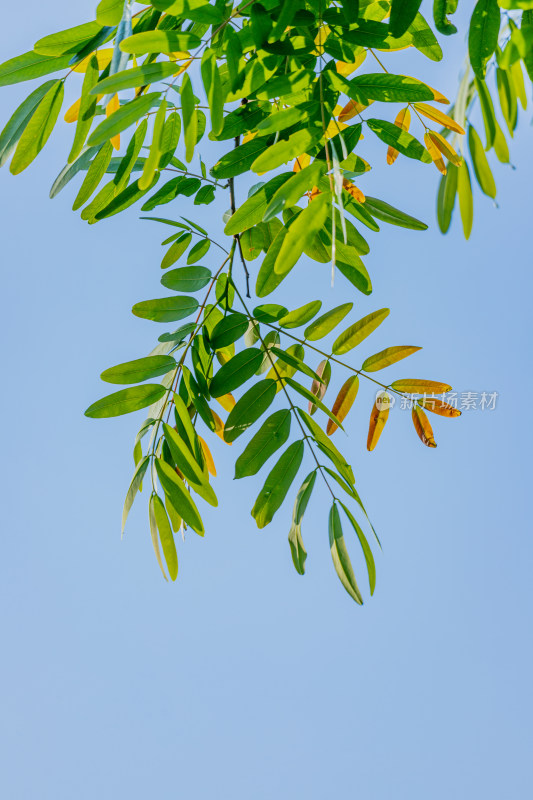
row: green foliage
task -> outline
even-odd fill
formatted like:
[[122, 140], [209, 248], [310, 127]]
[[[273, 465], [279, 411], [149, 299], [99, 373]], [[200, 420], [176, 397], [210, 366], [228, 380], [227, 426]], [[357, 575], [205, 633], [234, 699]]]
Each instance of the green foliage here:
[[[298, 484], [288, 542], [296, 571], [303, 575], [307, 557], [302, 531], [306, 508], [324, 509], [322, 491], [331, 496], [328, 530], [333, 565], [346, 591], [358, 604], [363, 601], [349, 553], [353, 533], [360, 545], [372, 595], [377, 577], [374, 559], [364, 528], [374, 531], [355, 485], [354, 470], [331, 438], [353, 408], [363, 407], [359, 389], [365, 384], [380, 396], [371, 407], [367, 447], [373, 451], [386, 425], [391, 394], [414, 401], [413, 422], [417, 435], [428, 448], [436, 445], [424, 408], [447, 418], [459, 413], [442, 400], [431, 408], [425, 395], [450, 391], [446, 382], [373, 377], [420, 350], [413, 345], [392, 345], [374, 354], [364, 342], [390, 313], [387, 308], [350, 319], [356, 293], [371, 294], [372, 282], [363, 260], [371, 250], [360, 226], [379, 234], [392, 225], [422, 233], [428, 224], [385, 200], [364, 194], [358, 183], [370, 183], [368, 154], [379, 148], [389, 165], [405, 156], [414, 170], [433, 164], [442, 174], [437, 197], [437, 224], [446, 233], [458, 203], [465, 237], [470, 236], [474, 215], [471, 174], [484, 194], [494, 200], [497, 191], [490, 158], [510, 163], [507, 135], [514, 136], [521, 108], [526, 108], [533, 70], [533, 13], [529, 0], [477, 0], [468, 29], [468, 59], [454, 104], [444, 113], [438, 106], [449, 102], [422, 78], [397, 74], [389, 62], [396, 52], [411, 47], [422, 61], [443, 59], [442, 47], [422, 12], [421, 0], [362, 0], [355, 2], [265, 0], [223, 4], [201, 0], [156, 0], [136, 11], [132, 0], [100, 0], [95, 20], [41, 38], [31, 51], [0, 64], [0, 87], [58, 74], [30, 91], [0, 133], [0, 166], [9, 162], [14, 175], [27, 168], [44, 148], [58, 120], [63, 103], [65, 82], [81, 81], [78, 101], [66, 111], [65, 120], [74, 124], [73, 144], [49, 194], [53, 197], [76, 180], [73, 207], [91, 225], [141, 202], [143, 213], [165, 205], [175, 213], [143, 218], [165, 227], [161, 284], [173, 295], [135, 303], [133, 315], [162, 324], [188, 320], [161, 333], [154, 351], [103, 371], [102, 380], [125, 387], [95, 402], [84, 413], [98, 419], [149, 409], [134, 442], [134, 474], [124, 503], [123, 526], [143, 483], [150, 482], [149, 525], [156, 558], [164, 576], [174, 581], [178, 575], [177, 533], [190, 529], [204, 536], [203, 501], [214, 508], [219, 503], [210, 479], [217, 473], [207, 439], [237, 446], [236, 480], [268, 471], [251, 512], [259, 529], [269, 524]], [[347, 301], [330, 309], [306, 294], [305, 269], [340, 284]], [[433, 21], [438, 34], [453, 35], [457, 0], [434, 0]], [[213, 217], [203, 208], [225, 197], [224, 241], [196, 221]], [[300, 278], [301, 300], [289, 308], [279, 287], [290, 273]], [[270, 299], [252, 308], [250, 265], [255, 262], [255, 296]], [[207, 164], [201, 154], [204, 136], [215, 155]], [[294, 483], [308, 458], [313, 467], [301, 484]], [[361, 357], [354, 363], [344, 357], [361, 347]], [[255, 173], [247, 198], [240, 186]], [[344, 540], [340, 510], [351, 534]], [[304, 256], [319, 265], [300, 268]]]

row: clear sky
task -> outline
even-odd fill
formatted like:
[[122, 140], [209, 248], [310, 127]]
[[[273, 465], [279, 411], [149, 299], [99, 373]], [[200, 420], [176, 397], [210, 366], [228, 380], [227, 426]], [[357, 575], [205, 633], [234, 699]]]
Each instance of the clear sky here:
[[[174, 586], [163, 582], [153, 557], [144, 498], [134, 510], [124, 541], [120, 541], [121, 504], [132, 471], [131, 444], [142, 414], [104, 422], [83, 418], [83, 409], [107, 391], [97, 376], [105, 367], [148, 353], [162, 327], [132, 317], [131, 304], [159, 294], [162, 228], [138, 220], [138, 208], [89, 228], [71, 209], [73, 188], [49, 202], [48, 187], [63, 164], [72, 132], [61, 127], [37, 162], [18, 178], [0, 173], [3, 280], [2, 503], [4, 532], [0, 565], [2, 710], [0, 728], [0, 788], [8, 800], [101, 800], [187, 797], [191, 800], [356, 797], [366, 800], [460, 800], [528, 797], [531, 785], [532, 707], [530, 448], [531, 182], [530, 115], [523, 112], [511, 150], [518, 170], [496, 166], [499, 209], [477, 191], [474, 232], [466, 243], [456, 220], [447, 238], [437, 232], [434, 213], [437, 172], [400, 159], [392, 169], [378, 164], [359, 186], [432, 224], [424, 234], [386, 226], [372, 238], [367, 264], [375, 288], [367, 299], [340, 279], [331, 291], [326, 270], [312, 261], [297, 268], [287, 288], [303, 302], [320, 297], [328, 307], [352, 298], [358, 317], [387, 305], [393, 312], [365, 349], [366, 355], [395, 343], [425, 346], [400, 372], [450, 382], [460, 392], [499, 392], [496, 411], [468, 411], [457, 421], [432, 417], [439, 449], [430, 451], [417, 440], [407, 411], [393, 414], [375, 453], [364, 450], [372, 392], [360, 392], [343, 446], [354, 464], [358, 485], [382, 540], [375, 596], [370, 599], [355, 541], [349, 542], [366, 601], [359, 609], [339, 585], [329, 557], [326, 496], [319, 493], [302, 529], [309, 554], [305, 578], [294, 572], [287, 542], [291, 503], [286, 504], [269, 527], [259, 532], [249, 513], [263, 478], [234, 483], [232, 463], [243, 445], [214, 444], [221, 509], [205, 512], [207, 535], [179, 543], [180, 575]], [[7, 4], [0, 33], [1, 61], [29, 49], [37, 37], [89, 19], [94, 2]], [[465, 44], [460, 36], [450, 40], [447, 61], [436, 65], [408, 54], [401, 67], [453, 95]], [[1, 124], [30, 89], [21, 84], [0, 90]], [[196, 214], [200, 224], [225, 211], [224, 202]], [[369, 142], [367, 152], [384, 162], [384, 151]], [[187, 213], [181, 203], [164, 211]]]

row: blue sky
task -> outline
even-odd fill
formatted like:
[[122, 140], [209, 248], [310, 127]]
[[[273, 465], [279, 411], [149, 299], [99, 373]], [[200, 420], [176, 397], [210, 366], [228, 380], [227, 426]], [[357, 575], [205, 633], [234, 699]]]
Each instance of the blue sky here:
[[[207, 535], [179, 545], [180, 575], [174, 586], [162, 581], [152, 554], [144, 500], [133, 510], [125, 539], [120, 542], [120, 508], [132, 469], [131, 444], [142, 415], [101, 422], [83, 418], [83, 410], [106, 391], [98, 376], [105, 367], [148, 353], [162, 328], [131, 316], [132, 303], [158, 295], [163, 230], [139, 220], [137, 209], [90, 228], [71, 211], [72, 189], [49, 202], [48, 187], [63, 164], [72, 133], [62, 125], [36, 163], [18, 178], [0, 173], [4, 301], [1, 319], [4, 376], [2, 481], [4, 532], [0, 574], [3, 710], [0, 731], [0, 787], [13, 800], [173, 797], [257, 800], [359, 796], [366, 800], [527, 797], [531, 779], [531, 532], [529, 503], [530, 291], [531, 163], [529, 114], [523, 114], [511, 151], [518, 170], [495, 166], [499, 209], [477, 192], [473, 237], [465, 243], [456, 220], [447, 238], [438, 233], [433, 213], [438, 173], [412, 161], [385, 168], [383, 149], [367, 142], [377, 166], [359, 186], [432, 224], [425, 234], [384, 226], [366, 260], [375, 292], [367, 299], [339, 280], [331, 291], [327, 274], [313, 261], [299, 267], [286, 284], [295, 304], [320, 297], [327, 306], [354, 299], [354, 319], [385, 305], [393, 310], [364, 355], [392, 344], [423, 344], [406, 372], [452, 383], [458, 391], [498, 391], [496, 411], [468, 411], [457, 421], [433, 418], [438, 450], [423, 448], [405, 411], [392, 415], [376, 452], [365, 452], [366, 430], [373, 394], [363, 391], [353, 410], [343, 448], [353, 462], [359, 488], [383, 542], [374, 597], [358, 608], [339, 585], [329, 558], [326, 496], [320, 493], [302, 528], [308, 552], [306, 577], [294, 573], [287, 542], [291, 503], [286, 504], [269, 527], [259, 532], [249, 513], [263, 478], [234, 484], [232, 463], [241, 446], [214, 443], [221, 509], [205, 512]], [[11, 5], [4, 10], [0, 42], [2, 60], [27, 50], [38, 37], [90, 18], [93, 3], [56, 0], [45, 7], [33, 0], [20, 9]], [[400, 66], [453, 96], [465, 42], [455, 36], [445, 62], [436, 65], [407, 54]], [[16, 85], [0, 91], [0, 118], [5, 121], [28, 88]], [[225, 210], [224, 201], [195, 216], [204, 223]], [[363, 568], [353, 540], [350, 544], [367, 599]]]

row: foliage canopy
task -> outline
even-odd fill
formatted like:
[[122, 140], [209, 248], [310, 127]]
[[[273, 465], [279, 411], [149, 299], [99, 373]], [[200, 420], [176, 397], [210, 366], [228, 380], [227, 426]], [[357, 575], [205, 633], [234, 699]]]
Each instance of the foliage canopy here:
[[[295, 567], [303, 575], [306, 558], [301, 526], [318, 477], [330, 492], [329, 539], [334, 567], [344, 588], [357, 603], [363, 603], [342, 528], [353, 530], [363, 550], [371, 594], [375, 586], [375, 567], [368, 531], [378, 540], [356, 488], [353, 469], [332, 439], [356, 401], [361, 381], [378, 390], [370, 415], [367, 448], [373, 451], [387, 422], [393, 395], [410, 399], [414, 429], [425, 446], [437, 446], [427, 411], [450, 419], [460, 413], [440, 396], [452, 389], [446, 382], [410, 378], [380, 379], [381, 372], [417, 352], [419, 346], [395, 345], [351, 363], [351, 352], [388, 318], [386, 307], [351, 322], [352, 301], [325, 310], [318, 299], [289, 310], [279, 290], [276, 302], [265, 301], [305, 256], [323, 266], [317, 268], [368, 296], [373, 288], [363, 257], [371, 250], [361, 230], [379, 232], [389, 224], [421, 232], [427, 224], [358, 188], [372, 166], [363, 156], [365, 135], [381, 140], [388, 165], [403, 157], [437, 167], [441, 175], [437, 199], [437, 222], [444, 233], [449, 229], [457, 199], [465, 237], [470, 236], [473, 220], [472, 172], [482, 192], [493, 199], [497, 188], [486, 153], [493, 150], [499, 162], [510, 163], [507, 139], [494, 108], [498, 105], [509, 136], [517, 127], [519, 103], [526, 109], [533, 71], [533, 0], [477, 0], [469, 23], [467, 60], [454, 104], [421, 78], [394, 73], [383, 62], [399, 50], [415, 48], [423, 59], [442, 60], [442, 38], [458, 32], [452, 20], [459, 0], [249, 0], [155, 0], [143, 4], [125, 0], [100, 0], [94, 20], [39, 39], [33, 49], [0, 65], [0, 86], [44, 78], [15, 111], [0, 135], [0, 166], [9, 162], [12, 174], [23, 172], [44, 148], [62, 112], [65, 82], [80, 79], [80, 97], [63, 116], [75, 128], [70, 153], [49, 194], [53, 198], [74, 179], [79, 183], [72, 207], [91, 225], [141, 202], [142, 217], [166, 228], [161, 283], [171, 294], [135, 303], [132, 310], [138, 318], [172, 324], [149, 355], [106, 369], [100, 377], [119, 388], [91, 405], [85, 414], [98, 419], [149, 409], [134, 444], [135, 471], [124, 503], [123, 526], [143, 482], [150, 482], [149, 525], [156, 557], [164, 576], [176, 580], [178, 563], [175, 534], [188, 528], [204, 536], [200, 500], [216, 507], [218, 500], [210, 480], [217, 472], [206, 438], [213, 433], [229, 444], [248, 436], [235, 464], [235, 478], [255, 475], [266, 466], [265, 482], [251, 509], [259, 529], [269, 524], [289, 493], [305, 460], [312, 466], [296, 493], [288, 539]], [[199, 212], [224, 192], [228, 198], [223, 243], [197, 221]], [[324, 400], [335, 369], [349, 372], [331, 403]], [[238, 177], [257, 176], [244, 202], [236, 203]], [[206, 165], [200, 144], [207, 138], [217, 147], [218, 160]], [[174, 202], [174, 217], [151, 216], [155, 208]], [[485, 142], [471, 122], [479, 107]], [[250, 264], [260, 263], [252, 288]], [[411, 132], [412, 119], [421, 125], [418, 136]]]

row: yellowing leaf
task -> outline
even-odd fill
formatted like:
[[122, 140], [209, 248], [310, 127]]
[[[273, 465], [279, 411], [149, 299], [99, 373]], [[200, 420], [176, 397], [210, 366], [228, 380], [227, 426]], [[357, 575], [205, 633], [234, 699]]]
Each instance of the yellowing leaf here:
[[171, 53], [169, 56], [169, 60], [179, 61], [180, 60], [186, 60], [190, 59], [190, 53], [186, 51], [178, 51]]
[[342, 121], [331, 120], [326, 129], [325, 134], [325, 138], [331, 138], [348, 126]]
[[[111, 114], [119, 109], [120, 104], [118, 94], [116, 92], [108, 103], [106, 107], [106, 117], [110, 117]], [[110, 139], [112, 145], [115, 150], [120, 150], [120, 133]]]
[[434, 448], [437, 446], [434, 439], [432, 429], [428, 419], [424, 411], [416, 403], [412, 410], [412, 418], [415, 429], [422, 443], [429, 447]]
[[354, 199], [360, 203], [365, 203], [366, 198], [362, 191], [358, 188], [352, 183], [348, 180], [344, 179], [343, 182], [343, 187]]
[[424, 138], [425, 144], [428, 151], [434, 163], [437, 168], [443, 175], [447, 174], [446, 166], [439, 150], [432, 139], [429, 133], [425, 133]]
[[366, 50], [364, 50], [356, 57], [355, 61], [350, 63], [339, 61], [336, 64], [336, 71], [345, 77], [349, 75], [357, 69], [364, 61], [366, 57]]
[[454, 406], [436, 398], [429, 397], [420, 399], [418, 402], [426, 409], [441, 416], [453, 418], [461, 415], [461, 411]]
[[[353, 375], [348, 378], [341, 388], [333, 405], [332, 412], [342, 423], [351, 408], [358, 392], [359, 384], [359, 380], [357, 375]], [[337, 430], [338, 426], [331, 419], [328, 420], [326, 432], [330, 436]]]
[[79, 73], [83, 73], [86, 71], [90, 61], [94, 54], [96, 56], [98, 63], [98, 69], [101, 70], [105, 69], [110, 63], [113, 55], [113, 48], [109, 48], [107, 49], [99, 50], [89, 55], [77, 64], [72, 70]]
[[[407, 132], [409, 129], [411, 117], [409, 107], [400, 110], [395, 119], [394, 124], [402, 130]], [[387, 152], [387, 164], [392, 165], [395, 161], [399, 154], [398, 150], [391, 146], [389, 146]]]
[[391, 388], [397, 391], [412, 394], [428, 394], [443, 393], [451, 391], [451, 386], [447, 384], [439, 382], [421, 379], [401, 379], [391, 383]]
[[197, 436], [200, 443], [205, 460], [207, 468], [209, 473], [215, 477], [217, 473], [216, 468], [213, 457], [207, 444], [201, 436]]
[[415, 103], [414, 106], [419, 113], [431, 120], [440, 124], [444, 127], [450, 130], [463, 135], [465, 134], [465, 130], [453, 119], [441, 111], [423, 103]]
[[303, 154], [297, 157], [292, 170], [296, 173], [300, 171], [310, 164], [311, 159], [308, 154]]
[[374, 372], [391, 365], [399, 361], [420, 350], [422, 348], [415, 346], [394, 346], [381, 351], [365, 360], [362, 366], [362, 370], [366, 372]]
[[229, 393], [216, 398], [215, 398], [220, 404], [227, 412], [231, 412], [236, 402], [232, 394]]
[[[315, 378], [312, 383], [311, 389], [311, 393], [321, 401], [325, 394], [331, 378], [331, 363], [326, 359], [321, 361], [316, 370], [316, 374], [320, 377], [322, 382], [319, 381]], [[310, 414], [313, 415], [316, 411], [318, 407], [309, 400], [308, 409]]]
[[367, 448], [370, 452], [374, 449], [378, 442], [388, 417], [390, 408], [390, 396], [385, 392], [380, 392], [376, 399], [371, 413], [369, 427], [367, 442]]
[[451, 104], [450, 103], [450, 100], [444, 95], [441, 92], [426, 84], [428, 87], [433, 93], [434, 97], [434, 101], [437, 102], [447, 105]]
[[429, 136], [434, 144], [443, 155], [456, 166], [462, 166], [463, 160], [455, 151], [443, 136], [434, 131], [429, 131]]
[[314, 52], [315, 55], [322, 55], [324, 51], [324, 44], [328, 37], [331, 31], [330, 27], [327, 25], [322, 25], [317, 34], [313, 42], [318, 46]]
[[342, 109], [338, 116], [339, 122], [345, 122], [359, 114], [375, 101], [370, 100], [368, 104], [361, 103], [353, 100], [350, 100]]

